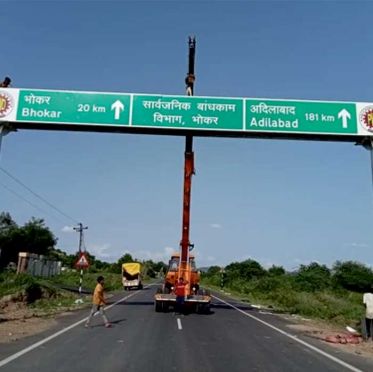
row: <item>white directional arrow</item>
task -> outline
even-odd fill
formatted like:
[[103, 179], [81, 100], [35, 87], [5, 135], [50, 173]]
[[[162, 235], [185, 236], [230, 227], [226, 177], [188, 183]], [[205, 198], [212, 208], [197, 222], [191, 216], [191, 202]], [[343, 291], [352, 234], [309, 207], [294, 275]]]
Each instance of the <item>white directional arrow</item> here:
[[342, 126], [343, 128], [347, 128], [348, 126], [348, 119], [351, 119], [351, 115], [350, 114], [346, 109], [342, 109], [338, 114], [338, 118], [341, 118], [342, 120]]
[[120, 119], [120, 115], [123, 110], [124, 110], [124, 106], [122, 102], [120, 100], [116, 100], [111, 106], [111, 110], [114, 110], [114, 118], [115, 120], [119, 120]]

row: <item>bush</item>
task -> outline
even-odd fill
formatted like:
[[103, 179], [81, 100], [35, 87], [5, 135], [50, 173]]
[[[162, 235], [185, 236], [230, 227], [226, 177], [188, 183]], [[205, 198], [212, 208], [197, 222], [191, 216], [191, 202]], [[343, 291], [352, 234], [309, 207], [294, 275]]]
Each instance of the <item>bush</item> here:
[[[355, 292], [368, 289], [373, 281], [373, 274], [371, 270], [363, 265], [355, 262], [336, 263], [332, 271], [327, 267], [314, 262], [308, 265], [302, 265], [296, 274], [287, 274], [283, 268], [274, 266], [266, 272], [259, 264], [252, 260], [248, 260], [240, 263], [236, 262], [226, 266], [227, 279], [225, 283], [225, 288], [230, 291], [253, 303], [258, 303], [291, 313], [326, 320], [343, 325], [350, 324], [357, 327], [365, 310], [362, 304], [362, 294]], [[221, 275], [212, 267], [203, 277], [204, 284], [220, 287]]]
[[272, 267], [268, 269], [268, 274], [271, 276], [281, 276], [286, 274], [286, 273], [285, 269], [281, 266], [277, 266], [273, 265]]
[[331, 273], [329, 269], [325, 265], [321, 265], [315, 262], [308, 265], [301, 265], [299, 270], [295, 277], [295, 282], [299, 290], [307, 291], [312, 292], [327, 289], [331, 284]]
[[342, 262], [337, 261], [333, 268], [334, 273], [333, 278], [334, 284], [348, 290], [354, 291], [362, 293], [370, 290], [373, 283], [373, 273], [371, 269], [360, 263], [352, 261]]
[[221, 270], [221, 267], [217, 266], [213, 266], [209, 267], [209, 268], [206, 274], [206, 275], [210, 275], [208, 276], [219, 274]]
[[23, 274], [19, 274], [15, 275], [14, 282], [15, 285], [18, 286], [29, 286], [33, 285], [36, 281], [36, 279], [28, 274], [22, 273]]
[[254, 286], [253, 290], [265, 293], [268, 293], [282, 289], [282, 290], [287, 291], [292, 290], [292, 282], [291, 277], [283, 275], [285, 276], [275, 277], [265, 277], [261, 279], [254, 282]]
[[41, 298], [43, 294], [42, 289], [39, 283], [32, 283], [28, 285], [27, 286], [25, 291], [26, 295], [26, 300], [28, 304], [30, 304]]
[[236, 262], [229, 265], [226, 268], [227, 277], [228, 281], [234, 279], [239, 278], [248, 280], [256, 278], [261, 278], [267, 274], [266, 270], [256, 261], [249, 259], [242, 262]]

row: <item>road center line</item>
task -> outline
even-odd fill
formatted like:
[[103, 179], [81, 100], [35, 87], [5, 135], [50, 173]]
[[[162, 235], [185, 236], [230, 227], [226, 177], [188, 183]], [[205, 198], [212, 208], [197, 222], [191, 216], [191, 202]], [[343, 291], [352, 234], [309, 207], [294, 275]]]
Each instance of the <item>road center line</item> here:
[[351, 371], [358, 372], [363, 372], [359, 369], [324, 351], [310, 344], [287, 332], [282, 330], [271, 324], [255, 316], [244, 311], [224, 300], [212, 295], [212, 297], [221, 302], [227, 305], [248, 317], [253, 319], [268, 327], [289, 338], [299, 343], [317, 353], [322, 355], [327, 358], [342, 366]]
[[180, 330], [182, 330], [182, 326], [180, 318], [177, 318], [177, 323], [179, 331]]
[[[0, 367], [2, 367], [14, 360], [35, 349], [40, 346], [61, 335], [81, 324], [89, 318], [87, 316], [79, 321], [74, 323], [67, 327], [41, 340], [18, 352], [0, 361]], [[128, 299], [141, 292], [140, 290], [126, 296], [112, 304], [106, 307], [105, 306], [105, 310], [109, 310], [116, 305]], [[148, 285], [143, 288], [147, 288], [152, 285]]]

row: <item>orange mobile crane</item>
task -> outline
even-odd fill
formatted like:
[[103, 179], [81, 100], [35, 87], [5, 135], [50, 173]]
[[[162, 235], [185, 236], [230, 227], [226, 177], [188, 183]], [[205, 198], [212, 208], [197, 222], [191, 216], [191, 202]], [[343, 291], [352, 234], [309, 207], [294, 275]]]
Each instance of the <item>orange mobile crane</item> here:
[[[195, 246], [189, 242], [190, 221], [191, 189], [191, 182], [194, 171], [193, 136], [186, 136], [185, 149], [184, 182], [183, 209], [182, 236], [180, 244], [180, 254], [174, 254], [171, 258], [169, 268], [163, 286], [158, 291], [155, 296], [155, 311], [167, 311], [170, 304], [175, 304], [177, 298], [172, 292], [178, 279], [182, 277], [187, 282], [186, 291], [185, 306], [194, 307], [197, 312], [208, 312], [210, 307], [211, 297], [207, 291], [201, 290], [199, 286], [200, 276], [196, 269], [195, 265], [194, 256], [189, 253]], [[188, 46], [189, 44], [189, 67], [187, 76], [185, 80], [186, 86], [186, 92], [188, 96], [193, 96], [195, 77], [194, 71], [196, 42], [194, 38], [189, 37]]]

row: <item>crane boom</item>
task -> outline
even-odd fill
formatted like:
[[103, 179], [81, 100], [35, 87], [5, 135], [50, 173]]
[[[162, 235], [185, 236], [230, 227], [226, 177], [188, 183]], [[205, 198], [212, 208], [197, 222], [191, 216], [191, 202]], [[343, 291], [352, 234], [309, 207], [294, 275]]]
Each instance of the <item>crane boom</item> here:
[[[194, 173], [193, 136], [186, 136], [185, 142], [184, 165], [184, 181], [183, 204], [182, 236], [180, 244], [181, 249], [181, 253], [179, 271], [179, 277], [183, 277], [189, 281], [188, 258], [189, 249], [194, 246], [190, 242], [189, 238], [190, 228], [190, 218], [191, 196], [192, 177]], [[189, 47], [188, 72], [185, 80], [186, 84], [186, 91], [187, 95], [192, 96], [194, 92], [194, 87], [195, 77], [194, 73], [195, 61], [195, 53], [196, 43], [195, 38], [189, 37], [188, 43]]]
[[[180, 243], [180, 254], [176, 253], [171, 256], [169, 267], [163, 286], [156, 291], [154, 304], [156, 312], [167, 311], [170, 305], [176, 309], [175, 305], [180, 299], [174, 290], [181, 277], [186, 281], [185, 295], [183, 300], [183, 304], [188, 307], [193, 309], [198, 313], [209, 313], [211, 298], [209, 291], [200, 288], [200, 275], [196, 267], [193, 255], [188, 253], [195, 246], [189, 241], [192, 176], [194, 175], [194, 165], [193, 136], [187, 135], [185, 139], [184, 168], [184, 182], [183, 201], [182, 224], [182, 237]], [[189, 37], [189, 47], [188, 72], [185, 79], [186, 87], [186, 94], [193, 97], [195, 77], [194, 72], [196, 39]]]

